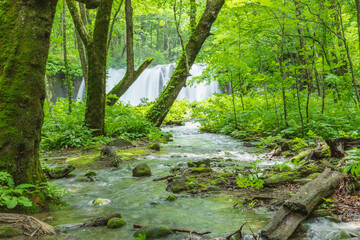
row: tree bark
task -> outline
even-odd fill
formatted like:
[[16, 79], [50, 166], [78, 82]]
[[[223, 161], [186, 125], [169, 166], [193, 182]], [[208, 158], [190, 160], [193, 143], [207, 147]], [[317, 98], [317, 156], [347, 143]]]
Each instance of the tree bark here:
[[91, 37], [80, 16], [74, 0], [66, 0], [76, 28], [85, 46], [87, 55], [88, 65], [88, 81], [87, 96], [85, 118], [85, 123], [89, 128], [94, 130], [93, 134], [97, 136], [105, 134], [105, 102], [106, 96], [105, 91], [106, 73], [107, 51], [108, 36], [110, 19], [113, 0], [102, 0], [97, 11], [93, 35], [93, 37]]
[[357, 25], [358, 29], [359, 45], [359, 52], [360, 50], [360, 0], [355, 0], [356, 5], [357, 17]]
[[67, 87], [68, 95], [68, 110], [70, 115], [72, 111], [71, 107], [72, 103], [72, 87], [69, 74], [69, 69], [67, 55], [67, 49], [66, 30], [66, 4], [64, 0], [63, 2], [62, 22], [63, 46], [63, 54], [65, 69], [65, 79]]
[[44, 114], [43, 109], [43, 105], [45, 97], [45, 84], [44, 80], [46, 68], [45, 68], [50, 42], [50, 36], [57, 0], [30, 0], [26, 1], [12, 0], [8, 0], [2, 6], [2, 10], [0, 13], [0, 160], [0, 171], [6, 171], [12, 175], [16, 184], [25, 183], [35, 183], [45, 181], [40, 164], [39, 157], [39, 146]]
[[290, 199], [284, 203], [272, 219], [270, 223], [261, 231], [260, 236], [264, 239], [274, 239], [285, 240], [289, 238], [303, 220], [305, 220], [315, 207], [320, 203], [322, 199], [327, 197], [332, 194], [337, 187], [344, 176], [344, 175], [338, 172], [327, 169], [325, 171], [312, 181], [300, 188], [298, 192]]
[[[196, 28], [193, 32], [186, 46], [185, 51], [187, 53], [183, 53], [171, 78], [166, 88], [164, 89], [152, 108], [151, 108], [147, 114], [147, 118], [157, 126], [161, 125], [169, 110], [182, 88], [185, 86], [187, 77], [189, 76], [189, 72], [187, 70], [187, 64], [188, 64], [190, 70], [191, 68], [195, 60], [195, 59], [207, 37], [211, 35], [210, 33], [211, 27], [222, 7], [224, 3], [224, 0], [208, 0], [205, 11], [200, 20]], [[188, 61], [186, 64], [186, 58]]]

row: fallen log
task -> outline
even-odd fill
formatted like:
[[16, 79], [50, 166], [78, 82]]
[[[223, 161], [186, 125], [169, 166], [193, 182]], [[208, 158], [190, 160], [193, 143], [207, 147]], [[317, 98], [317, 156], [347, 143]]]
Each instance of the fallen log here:
[[56, 229], [50, 225], [34, 217], [20, 214], [6, 213], [0, 213], [0, 226], [12, 227], [15, 228], [23, 230], [25, 235], [32, 236], [38, 236], [53, 235], [57, 233]]
[[117, 218], [121, 218], [121, 214], [116, 213], [108, 216], [102, 217], [101, 217], [94, 219], [88, 221], [82, 224], [81, 227], [91, 227], [106, 226], [108, 221], [112, 218], [116, 217]]
[[152, 181], [156, 181], [167, 180], [167, 179], [175, 177], [175, 175], [168, 175], [166, 176], [152, 179], [154, 180]]
[[284, 203], [272, 219], [270, 223], [260, 232], [260, 236], [265, 239], [278, 240], [285, 240], [289, 238], [301, 222], [306, 219], [313, 209], [325, 198], [332, 194], [337, 187], [344, 176], [342, 173], [325, 169], [325, 171], [318, 176], [312, 181], [301, 187], [297, 193], [290, 199]]

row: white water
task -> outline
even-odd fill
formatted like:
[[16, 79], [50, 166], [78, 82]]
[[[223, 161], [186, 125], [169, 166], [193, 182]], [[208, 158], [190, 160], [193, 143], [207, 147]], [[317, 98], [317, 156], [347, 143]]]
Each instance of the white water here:
[[[138, 105], [141, 101], [142, 98], [147, 98], [149, 102], [155, 100], [166, 85], [170, 79], [175, 67], [175, 64], [170, 64], [166, 65], [158, 65], [152, 68], [149, 68], [144, 71], [137, 80], [120, 99], [122, 102], [129, 103], [132, 105]], [[214, 92], [221, 93], [217, 82], [213, 82], [208, 85], [204, 83], [196, 84], [193, 86], [187, 86], [180, 91], [178, 99], [186, 98], [191, 101], [195, 100], [200, 101], [212, 96]], [[106, 93], [109, 93], [114, 86], [119, 82], [125, 74], [126, 70], [124, 69], [108, 69], [108, 78], [106, 84]], [[187, 80], [188, 82], [194, 77], [200, 76], [205, 67], [203, 64], [194, 64], [190, 71], [191, 76]], [[76, 98], [80, 101], [83, 99], [85, 91], [85, 84], [83, 79]]]

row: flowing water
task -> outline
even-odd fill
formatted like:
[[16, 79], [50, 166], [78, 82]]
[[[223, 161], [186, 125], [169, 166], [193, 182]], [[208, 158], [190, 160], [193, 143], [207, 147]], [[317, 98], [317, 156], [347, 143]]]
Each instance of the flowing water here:
[[[120, 99], [122, 102], [129, 103], [132, 105], [137, 105], [141, 103], [141, 99], [145, 97], [148, 101], [152, 101], [157, 98], [164, 87], [170, 79], [175, 67], [175, 64], [169, 64], [165, 65], [158, 65], [154, 67], [146, 69]], [[187, 86], [181, 90], [178, 96], [178, 99], [187, 98], [190, 102], [195, 100], [200, 101], [212, 96], [213, 93], [220, 92], [217, 82], [212, 82], [209, 84], [203, 83], [195, 84], [192, 86]], [[125, 75], [126, 69], [108, 69], [108, 78], [106, 84], [106, 93], [109, 93], [123, 77]], [[194, 77], [200, 76], [205, 67], [203, 64], [194, 64], [190, 71], [191, 76], [187, 80], [188, 83]], [[82, 100], [85, 93], [85, 84], [83, 79], [77, 95], [77, 100]]]
[[[255, 233], [267, 224], [274, 213], [262, 209], [247, 211], [241, 208], [231, 208], [239, 199], [220, 194], [211, 194], [200, 196], [189, 196], [185, 194], [179, 194], [176, 201], [171, 202], [164, 200], [171, 194], [165, 190], [166, 182], [152, 182], [154, 178], [168, 175], [171, 168], [177, 163], [212, 157], [224, 159], [231, 159], [241, 166], [264, 156], [254, 153], [254, 149], [242, 147], [242, 143], [227, 136], [203, 133], [199, 133], [198, 128], [195, 124], [190, 123], [185, 126], [168, 128], [163, 129], [167, 131], [173, 131], [174, 141], [163, 145], [163, 151], [159, 154], [151, 154], [136, 162], [122, 163], [119, 169], [105, 169], [97, 171], [98, 177], [98, 182], [77, 182], [72, 178], [61, 179], [54, 181], [73, 193], [66, 200], [69, 206], [63, 209], [35, 215], [41, 219], [47, 219], [50, 224], [58, 226], [67, 226], [85, 221], [89, 219], [120, 212], [127, 223], [123, 228], [111, 230], [104, 227], [69, 230], [68, 232], [75, 239], [133, 239], [134, 231], [131, 224], [151, 225], [160, 225], [172, 228], [181, 228], [199, 231], [212, 231], [205, 239], [210, 239], [216, 237], [223, 237], [235, 231], [247, 220]], [[338, 238], [323, 238], [324, 234], [323, 228], [329, 228], [329, 224], [325, 222], [309, 223], [310, 229], [306, 239], [340, 239]], [[151, 168], [153, 177], [139, 178], [132, 177], [132, 169], [141, 162], [146, 162]], [[174, 234], [162, 239], [180, 240], [189, 238], [187, 234]], [[109, 204], [100, 206], [91, 204], [96, 198], [102, 198], [110, 200]], [[335, 231], [341, 228], [336, 223], [330, 226]], [[268, 165], [270, 161], [264, 160], [261, 164]], [[85, 174], [81, 170], [74, 174]], [[249, 233], [248, 227], [244, 230]]]

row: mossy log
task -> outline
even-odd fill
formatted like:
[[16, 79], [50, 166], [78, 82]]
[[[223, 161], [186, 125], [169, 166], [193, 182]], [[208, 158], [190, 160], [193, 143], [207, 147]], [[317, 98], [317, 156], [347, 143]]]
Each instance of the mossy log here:
[[331, 195], [337, 187], [344, 176], [342, 173], [328, 169], [327, 169], [313, 180], [299, 189], [299, 190], [292, 198], [285, 202], [272, 219], [270, 223], [260, 232], [260, 236], [265, 239], [278, 240], [285, 240], [289, 238], [301, 222], [306, 219], [315, 207], [325, 198]]
[[6, 226], [15, 228], [23, 230], [25, 235], [32, 236], [36, 236], [53, 235], [57, 233], [56, 229], [50, 225], [34, 217], [20, 214], [4, 213], [0, 213], [0, 226]]

